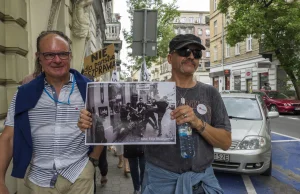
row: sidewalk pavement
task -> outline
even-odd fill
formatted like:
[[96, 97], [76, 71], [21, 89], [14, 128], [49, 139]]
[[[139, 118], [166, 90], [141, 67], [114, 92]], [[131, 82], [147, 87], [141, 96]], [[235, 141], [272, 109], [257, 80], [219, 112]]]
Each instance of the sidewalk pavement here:
[[101, 175], [99, 169], [100, 168], [96, 168], [96, 178], [97, 176], [96, 182], [97, 186], [96, 187], [96, 194], [133, 194], [134, 190], [133, 188], [133, 184], [131, 178], [130, 173], [127, 173], [128, 177], [125, 177], [123, 168], [119, 169], [117, 166], [118, 162], [118, 157], [114, 156], [113, 152], [109, 151], [107, 151], [108, 171], [107, 177], [108, 181], [105, 186], [101, 187], [100, 181], [101, 177]]

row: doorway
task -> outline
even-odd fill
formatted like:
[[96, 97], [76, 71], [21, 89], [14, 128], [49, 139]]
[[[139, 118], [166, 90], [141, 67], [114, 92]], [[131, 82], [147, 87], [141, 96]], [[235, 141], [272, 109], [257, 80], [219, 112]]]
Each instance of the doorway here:
[[246, 86], [247, 88], [246, 87], [247, 93], [252, 93], [252, 79], [247, 79], [246, 84]]

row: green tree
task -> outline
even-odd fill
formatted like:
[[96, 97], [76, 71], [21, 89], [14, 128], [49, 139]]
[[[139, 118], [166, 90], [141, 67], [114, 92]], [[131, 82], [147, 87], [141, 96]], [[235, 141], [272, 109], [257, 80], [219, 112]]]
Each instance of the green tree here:
[[145, 0], [127, 0], [128, 11], [131, 24], [130, 31], [123, 30], [123, 34], [126, 42], [127, 42], [128, 46], [127, 48], [128, 54], [129, 59], [132, 64], [132, 69], [137, 70], [141, 68], [142, 61], [142, 57], [137, 57], [132, 55], [131, 49], [128, 48], [132, 48], [132, 44], [133, 38], [132, 40], [133, 30], [133, 18], [134, 10], [145, 9], [157, 10], [158, 14], [157, 29], [157, 56], [153, 57], [145, 57], [147, 67], [150, 67], [152, 63], [158, 63], [160, 58], [165, 58], [168, 53], [168, 46], [169, 42], [175, 35], [172, 23], [176, 17], [177, 17], [181, 14], [177, 11], [177, 7], [175, 6], [176, 0], [171, 3], [163, 3], [162, 0], [151, 0], [153, 1]]
[[300, 22], [300, 1], [296, 0], [221, 0], [217, 8], [223, 13], [226, 14], [230, 17], [230, 22], [227, 27], [226, 41], [232, 46], [239, 42], [244, 41], [247, 36], [251, 34], [255, 38], [258, 40], [262, 47], [266, 51], [272, 52], [275, 57], [279, 60], [280, 64], [289, 77], [296, 91], [298, 99], [300, 99]]

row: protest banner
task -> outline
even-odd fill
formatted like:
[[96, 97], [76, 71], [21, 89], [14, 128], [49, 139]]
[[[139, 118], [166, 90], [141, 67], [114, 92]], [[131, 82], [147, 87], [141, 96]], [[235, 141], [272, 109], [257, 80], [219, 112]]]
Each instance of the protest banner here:
[[114, 44], [112, 44], [84, 58], [84, 75], [91, 76], [95, 78], [108, 72], [113, 70], [115, 66], [115, 54], [114, 56], [115, 51]]

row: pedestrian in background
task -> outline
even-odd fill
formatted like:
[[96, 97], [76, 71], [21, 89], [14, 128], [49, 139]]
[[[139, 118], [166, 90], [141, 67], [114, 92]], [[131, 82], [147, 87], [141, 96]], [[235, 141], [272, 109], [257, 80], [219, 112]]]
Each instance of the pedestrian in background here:
[[144, 149], [144, 145], [124, 145], [124, 157], [128, 159], [130, 168], [130, 171], [134, 188], [134, 194], [138, 194], [142, 193], [140, 191], [142, 185], [144, 173], [145, 165]]

